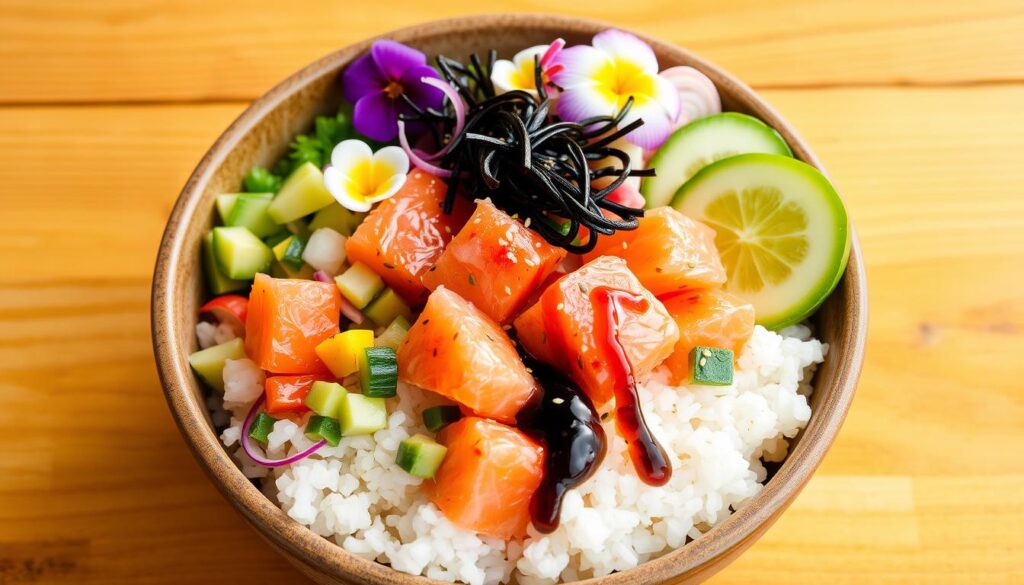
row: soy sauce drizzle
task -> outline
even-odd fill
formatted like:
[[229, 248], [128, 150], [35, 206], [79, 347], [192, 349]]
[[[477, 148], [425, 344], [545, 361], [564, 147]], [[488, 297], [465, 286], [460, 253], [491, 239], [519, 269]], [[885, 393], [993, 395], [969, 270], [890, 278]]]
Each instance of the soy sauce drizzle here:
[[531, 498], [530, 509], [533, 524], [540, 532], [549, 533], [558, 528], [562, 502], [567, 491], [580, 485], [592, 476], [606, 454], [606, 437], [595, 407], [583, 391], [565, 374], [524, 354], [523, 361], [532, 371], [540, 390], [533, 399], [517, 416], [517, 426], [526, 433], [543, 442], [546, 447], [545, 471], [541, 485]]
[[649, 485], [662, 486], [672, 478], [672, 467], [666, 452], [653, 436], [645, 421], [639, 400], [633, 369], [618, 338], [618, 329], [624, 307], [646, 312], [649, 307], [649, 301], [641, 295], [607, 287], [595, 287], [590, 295], [595, 312], [594, 319], [594, 338], [603, 345], [603, 352], [612, 374], [614, 384], [616, 429], [627, 442], [631, 459], [640, 479]]

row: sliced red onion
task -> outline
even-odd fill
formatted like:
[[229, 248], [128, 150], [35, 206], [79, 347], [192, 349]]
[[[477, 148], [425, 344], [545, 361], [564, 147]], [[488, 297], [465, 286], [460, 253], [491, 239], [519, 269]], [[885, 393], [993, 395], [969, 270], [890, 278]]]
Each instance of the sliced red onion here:
[[549, 46], [540, 59], [539, 64], [543, 70], [549, 62], [565, 47], [566, 41], [561, 38], [556, 38]]
[[405, 122], [399, 119], [398, 124], [398, 136], [401, 147], [406, 153], [413, 164], [418, 168], [434, 176], [441, 178], [451, 178], [452, 172], [432, 164], [423, 158], [421, 154], [418, 150], [411, 147], [405, 132]]
[[313, 279], [320, 282], [334, 284], [334, 280], [323, 270], [317, 270], [313, 275]]
[[341, 298], [341, 313], [348, 319], [357, 325], [362, 323], [366, 318], [364, 314], [342, 295]]
[[[455, 89], [449, 84], [439, 79], [427, 77], [422, 77], [421, 81], [426, 84], [436, 88], [443, 92], [453, 106], [456, 122], [452, 132], [453, 137], [458, 136], [462, 131], [464, 127], [466, 115], [466, 107], [461, 97]], [[432, 155], [428, 155], [424, 157], [427, 160], [435, 160], [448, 152], [454, 142], [451, 141], [437, 152]]]
[[265, 399], [265, 396], [261, 394], [251, 408], [242, 426], [241, 433], [241, 442], [243, 449], [249, 458], [259, 465], [272, 468], [287, 465], [308, 457], [322, 447], [327, 444], [326, 440], [321, 440], [297, 454], [278, 460], [272, 460], [259, 456], [252, 445], [249, 435], [250, 427]]

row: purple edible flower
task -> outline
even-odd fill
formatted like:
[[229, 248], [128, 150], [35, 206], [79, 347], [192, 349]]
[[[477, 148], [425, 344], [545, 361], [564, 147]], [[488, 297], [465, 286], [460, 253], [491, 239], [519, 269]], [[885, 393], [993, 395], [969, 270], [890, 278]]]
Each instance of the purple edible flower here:
[[440, 108], [445, 95], [436, 88], [420, 82], [423, 77], [441, 78], [437, 72], [426, 64], [426, 54], [403, 44], [388, 40], [379, 40], [374, 43], [369, 51], [350, 64], [342, 75], [344, 97], [354, 104], [353, 121], [355, 129], [367, 137], [382, 142], [389, 142], [397, 138], [397, 124], [400, 114], [413, 114], [416, 110], [405, 100], [407, 99], [420, 108]]

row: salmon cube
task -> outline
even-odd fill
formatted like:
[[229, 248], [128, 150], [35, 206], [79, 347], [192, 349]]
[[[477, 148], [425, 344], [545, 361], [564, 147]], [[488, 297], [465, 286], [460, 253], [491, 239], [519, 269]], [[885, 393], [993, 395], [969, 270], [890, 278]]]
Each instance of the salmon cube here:
[[424, 309], [397, 351], [400, 379], [454, 400], [478, 415], [510, 423], [534, 393], [535, 381], [526, 368], [506, 332], [473, 304], [441, 285], [430, 296]]
[[530, 500], [542, 481], [544, 465], [544, 447], [515, 428], [481, 418], [469, 417], [447, 426], [438, 436], [439, 442], [447, 447], [447, 453], [427, 491], [430, 498], [448, 519], [461, 527], [502, 539], [524, 536], [530, 519]]
[[686, 383], [689, 372], [689, 354], [694, 347], [701, 346], [731, 349], [737, 359], [753, 331], [755, 323], [754, 307], [732, 294], [718, 289], [682, 292], [663, 299], [663, 303], [680, 330], [679, 340], [664, 365], [671, 371], [671, 383], [675, 385]]
[[548, 244], [541, 236], [493, 205], [489, 200], [480, 200], [473, 215], [444, 251], [434, 267], [430, 268], [423, 277], [423, 282], [431, 291], [442, 285], [471, 302], [499, 323], [505, 323], [521, 310], [530, 296], [566, 255], [566, 250]]
[[607, 404], [614, 396], [613, 375], [604, 351], [608, 341], [596, 339], [594, 329], [595, 309], [589, 293], [598, 286], [642, 295], [648, 302], [645, 310], [624, 309], [618, 328], [618, 339], [636, 376], [641, 376], [653, 370], [670, 354], [679, 337], [678, 327], [664, 307], [629, 270], [624, 260], [605, 255], [595, 259], [559, 280], [545, 290], [538, 301], [513, 322], [520, 342], [527, 351], [542, 361], [566, 368], [599, 409]]
[[346, 243], [346, 252], [350, 263], [361, 262], [373, 269], [387, 284], [412, 304], [419, 305], [426, 299], [427, 290], [420, 280], [423, 274], [434, 265], [447, 245], [465, 222], [470, 212], [469, 204], [464, 198], [458, 198], [451, 214], [445, 214], [442, 207], [447, 185], [443, 181], [420, 170], [413, 170], [407, 177], [405, 184], [394, 196], [381, 203], [366, 217]]
[[336, 285], [309, 280], [277, 279], [264, 274], [257, 274], [249, 297], [249, 312], [246, 322], [246, 353], [261, 369], [278, 374], [331, 374], [315, 352], [316, 346], [322, 341], [338, 333], [341, 303], [340, 294]]
[[305, 403], [305, 399], [313, 384], [323, 377], [315, 375], [301, 375], [297, 376], [272, 376], [266, 379], [265, 386], [266, 401], [265, 406], [265, 411], [270, 414], [296, 413], [301, 414], [310, 410]]

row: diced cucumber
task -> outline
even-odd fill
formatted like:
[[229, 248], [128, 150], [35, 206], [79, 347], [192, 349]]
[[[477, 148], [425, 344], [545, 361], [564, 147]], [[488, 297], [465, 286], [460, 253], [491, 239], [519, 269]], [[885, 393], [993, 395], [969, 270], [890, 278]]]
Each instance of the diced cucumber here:
[[228, 278], [221, 272], [214, 253], [213, 240], [213, 231], [207, 233], [204, 237], [202, 245], [203, 251], [203, 260], [206, 276], [207, 284], [210, 290], [213, 295], [220, 295], [229, 292], [240, 290], [245, 288], [250, 284], [247, 281]]
[[350, 236], [365, 217], [366, 214], [353, 212], [336, 202], [316, 212], [309, 226], [309, 231], [315, 231], [322, 228], [330, 228], [343, 235]]
[[360, 356], [365, 348], [373, 347], [374, 341], [373, 330], [359, 329], [339, 333], [323, 341], [315, 347], [315, 351], [318, 356], [337, 378], [343, 378], [358, 371], [360, 362]]
[[400, 442], [395, 464], [404, 470], [414, 476], [426, 479], [432, 478], [435, 474], [447, 453], [447, 448], [428, 437], [422, 434], [417, 434]]
[[283, 241], [293, 236], [288, 231], [283, 231], [274, 234], [268, 237], [264, 238], [264, 242], [273, 249], [274, 248]]
[[726, 112], [697, 119], [675, 131], [657, 151], [648, 163], [649, 168], [656, 168], [657, 176], [643, 178], [641, 189], [648, 209], [670, 204], [676, 191], [700, 170], [713, 162], [735, 155], [747, 153], [764, 153], [791, 156], [791, 151], [783, 138], [772, 128], [754, 117], [734, 112]]
[[433, 432], [437, 432], [446, 426], [461, 419], [462, 415], [460, 407], [452, 405], [442, 405], [425, 409], [422, 413], [423, 422], [427, 429]]
[[315, 415], [309, 418], [305, 431], [305, 436], [312, 441], [326, 440], [327, 444], [333, 447], [339, 444], [342, 434], [338, 421], [331, 417]]
[[396, 393], [398, 374], [398, 367], [395, 350], [387, 347], [366, 347], [360, 355], [359, 366], [361, 388], [364, 395], [374, 397], [394, 397]]
[[371, 434], [387, 427], [387, 410], [385, 398], [369, 397], [360, 394], [348, 393], [342, 402], [338, 412], [341, 431], [344, 436]]
[[267, 444], [269, 435], [273, 430], [274, 425], [278, 420], [264, 412], [258, 412], [251, 425], [249, 431], [248, 436], [254, 440], [263, 444]]
[[384, 283], [381, 277], [377, 274], [367, 265], [361, 262], [356, 262], [342, 274], [336, 277], [335, 281], [342, 295], [352, 303], [356, 308], [361, 309], [367, 306], [370, 302], [384, 287]]
[[238, 195], [234, 204], [224, 223], [229, 226], [238, 226], [245, 227], [259, 238], [264, 238], [283, 231], [281, 226], [275, 223], [267, 214], [267, 210], [273, 198], [273, 193], [245, 193]]
[[215, 205], [221, 224], [226, 224], [237, 199], [239, 195], [238, 193], [223, 193], [225, 194], [220, 194], [215, 197]]
[[278, 243], [273, 249], [274, 257], [284, 265], [296, 271], [301, 269], [303, 264], [302, 255], [307, 241], [302, 236], [296, 235], [292, 235]]
[[270, 268], [273, 257], [271, 249], [245, 227], [236, 226], [234, 227], [217, 227], [213, 229], [213, 246], [214, 254], [221, 272], [230, 278], [237, 279], [252, 280], [257, 273], [265, 272]]
[[374, 344], [378, 347], [387, 347], [396, 350], [405, 338], [411, 325], [404, 317], [399, 316], [376, 338]]
[[234, 360], [246, 358], [244, 342], [240, 337], [224, 343], [194, 352], [188, 358], [190, 366], [203, 381], [212, 388], [220, 392], [224, 391], [223, 369], [226, 361], [230, 359]]
[[391, 288], [388, 288], [363, 309], [363, 314], [379, 326], [386, 326], [400, 316], [408, 320], [412, 320], [412, 311], [406, 302]]
[[322, 172], [316, 165], [307, 162], [295, 169], [284, 182], [270, 206], [268, 212], [271, 218], [279, 224], [284, 224], [298, 219], [315, 212], [335, 202], [333, 197], [324, 185]]
[[336, 418], [341, 402], [347, 394], [347, 390], [339, 384], [325, 381], [316, 381], [311, 388], [305, 399], [305, 404], [314, 412], [318, 415], [332, 417]]

